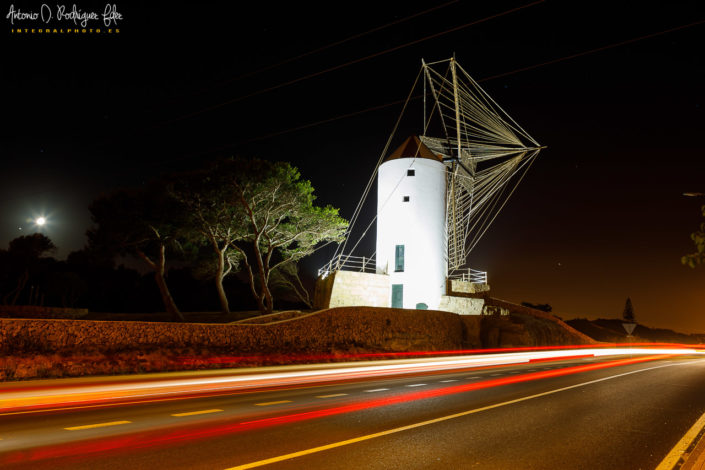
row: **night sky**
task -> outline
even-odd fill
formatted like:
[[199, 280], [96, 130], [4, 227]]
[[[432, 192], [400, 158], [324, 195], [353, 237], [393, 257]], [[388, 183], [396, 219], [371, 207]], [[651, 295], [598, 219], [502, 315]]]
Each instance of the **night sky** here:
[[[546, 1], [424, 41], [418, 40], [529, 4], [521, 1], [391, 2], [258, 2], [245, 8], [246, 2], [117, 2], [119, 34], [15, 34], [10, 28], [40, 26], [30, 21], [9, 22], [10, 4], [23, 11], [38, 11], [42, 1], [3, 1], [3, 63], [1, 69], [4, 123], [0, 140], [0, 247], [16, 236], [34, 232], [30, 218], [46, 214], [50, 224], [43, 230], [58, 245], [60, 258], [83, 246], [90, 221], [87, 205], [102, 191], [140, 184], [161, 173], [185, 169], [221, 156], [238, 155], [290, 161], [314, 184], [319, 202], [334, 204], [349, 219], [388, 137], [401, 105], [382, 106], [405, 98], [424, 58], [430, 62], [455, 55], [460, 63], [512, 117], [543, 145], [547, 145], [502, 213], [470, 256], [472, 267], [487, 271], [494, 296], [516, 302], [550, 303], [561, 317], [620, 317], [627, 295], [633, 300], [637, 320], [648, 325], [705, 333], [705, 270], [682, 267], [679, 257], [695, 249], [689, 237], [701, 221], [699, 208], [705, 199], [683, 197], [682, 192], [705, 191], [705, 12], [698, 1]], [[415, 106], [394, 139], [395, 146], [419, 130], [422, 118]], [[333, 252], [324, 248], [302, 266], [313, 273]], [[105, 2], [75, 2], [80, 9], [103, 12]], [[670, 30], [676, 30], [576, 57], [569, 56]], [[374, 232], [355, 254], [369, 256], [374, 250]], [[371, 221], [374, 193], [360, 223]], [[330, 47], [325, 47], [384, 25], [389, 26]], [[408, 20], [398, 21], [439, 6]]]

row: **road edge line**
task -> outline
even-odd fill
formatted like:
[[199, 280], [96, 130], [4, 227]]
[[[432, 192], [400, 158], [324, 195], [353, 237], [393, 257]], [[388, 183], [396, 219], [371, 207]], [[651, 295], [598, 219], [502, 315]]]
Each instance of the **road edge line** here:
[[671, 450], [656, 468], [655, 470], [671, 470], [677, 467], [679, 463], [685, 463], [680, 461], [691, 447], [695, 447], [705, 431], [705, 413], [691, 426], [691, 427]]

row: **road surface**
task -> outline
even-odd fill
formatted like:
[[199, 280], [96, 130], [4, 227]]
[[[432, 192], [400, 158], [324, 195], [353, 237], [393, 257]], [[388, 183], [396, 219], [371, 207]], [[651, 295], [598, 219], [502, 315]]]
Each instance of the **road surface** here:
[[187, 398], [165, 396], [144, 402], [115, 404], [109, 406], [79, 405], [66, 409], [0, 413], [0, 467], [4, 469], [228, 469], [232, 468], [323, 469], [654, 469], [705, 412], [705, 359], [694, 356], [642, 357], [586, 357], [435, 372], [424, 371], [401, 376], [364, 378], [320, 384], [300, 384]]

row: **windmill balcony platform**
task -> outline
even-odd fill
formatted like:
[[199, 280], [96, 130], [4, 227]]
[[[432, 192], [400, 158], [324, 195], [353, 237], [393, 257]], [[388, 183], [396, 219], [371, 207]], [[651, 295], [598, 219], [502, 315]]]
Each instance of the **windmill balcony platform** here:
[[487, 272], [471, 269], [467, 269], [466, 271], [458, 272], [452, 274], [448, 277], [447, 284], [447, 295], [483, 295], [489, 292], [490, 288], [487, 278]]
[[[391, 278], [387, 273], [377, 273], [374, 258], [365, 257], [337, 256], [318, 271], [319, 276], [316, 284], [314, 298], [314, 307], [322, 309], [349, 306], [392, 307], [391, 297], [392, 293]], [[471, 270], [455, 274], [447, 279], [445, 295], [441, 295], [435, 309], [465, 315], [481, 315], [484, 304], [484, 296], [489, 290], [486, 272]]]
[[314, 303], [314, 308], [330, 308], [348, 306], [367, 306], [390, 307], [390, 277], [385, 274], [376, 274], [376, 263], [374, 257], [360, 257], [345, 255], [338, 255], [318, 270], [318, 277], [315, 288]]

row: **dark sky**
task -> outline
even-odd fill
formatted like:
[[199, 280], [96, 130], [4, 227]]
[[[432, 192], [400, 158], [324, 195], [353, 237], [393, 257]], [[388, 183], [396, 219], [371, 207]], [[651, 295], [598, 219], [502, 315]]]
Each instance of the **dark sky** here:
[[[443, 2], [256, 2], [152, 2], [114, 3], [122, 16], [119, 34], [13, 34], [7, 14], [11, 4], [22, 11], [40, 11], [41, 1], [3, 1], [3, 62], [1, 70], [5, 122], [0, 140], [0, 245], [33, 230], [28, 220], [40, 214], [49, 216], [46, 232], [60, 248], [59, 257], [82, 247], [90, 221], [86, 205], [100, 192], [141, 183], [161, 173], [187, 168], [219, 156], [240, 155], [292, 161], [315, 186], [320, 202], [339, 206], [344, 217], [351, 215], [401, 108], [399, 104], [301, 129], [295, 128], [401, 100], [408, 92], [422, 61], [455, 57], [477, 81], [508, 72], [517, 72], [481, 82], [486, 91], [540, 143], [547, 145], [500, 216], [471, 255], [471, 266], [488, 272], [494, 296], [517, 302], [550, 303], [562, 317], [618, 317], [630, 295], [638, 321], [685, 331], [705, 331], [705, 269], [693, 270], [680, 265], [680, 256], [694, 250], [688, 235], [700, 224], [699, 206], [705, 201], [681, 196], [684, 191], [705, 191], [705, 58], [705, 23], [526, 70], [521, 69], [705, 20], [700, 1], [548, 1], [389, 52], [384, 51], [530, 3], [518, 1], [457, 1], [414, 18], [283, 64], [289, 59], [443, 4]], [[420, 116], [403, 123], [394, 144], [419, 131]], [[312, 272], [332, 253], [323, 250], [303, 266]], [[81, 10], [102, 12], [106, 3], [76, 1]], [[370, 255], [373, 250], [373, 235], [356, 255]], [[40, 22], [16, 21], [14, 27], [43, 27]]]

